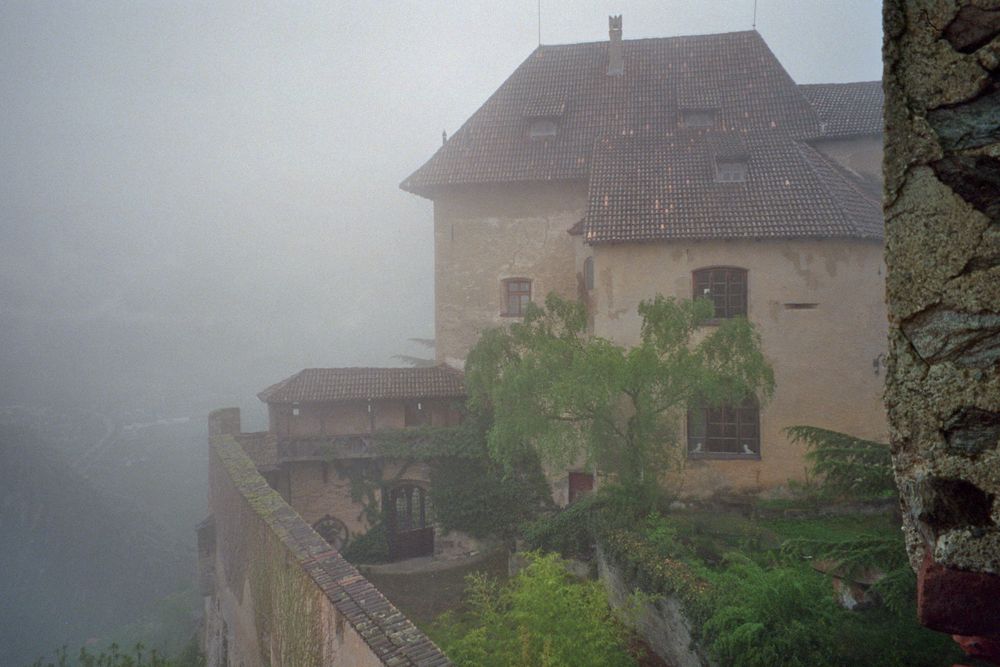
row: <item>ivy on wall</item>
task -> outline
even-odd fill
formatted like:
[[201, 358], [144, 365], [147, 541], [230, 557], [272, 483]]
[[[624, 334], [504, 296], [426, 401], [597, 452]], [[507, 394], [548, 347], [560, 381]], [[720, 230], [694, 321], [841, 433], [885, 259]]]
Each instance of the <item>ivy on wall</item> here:
[[[512, 538], [518, 526], [537, 515], [539, 510], [552, 505], [548, 486], [538, 461], [530, 452], [513, 464], [504, 466], [491, 459], [486, 444], [486, 419], [472, 416], [456, 427], [427, 427], [380, 433], [375, 436], [374, 445], [379, 458], [361, 461], [330, 460], [338, 475], [350, 481], [352, 500], [362, 505], [362, 515], [372, 527], [368, 536], [358, 536], [345, 552], [360, 562], [376, 562], [384, 559], [385, 534], [378, 494], [381, 489], [403, 480], [415, 463], [426, 463], [430, 469], [430, 497], [436, 523], [446, 531], [457, 530], [478, 538], [491, 537]], [[391, 477], [387, 479], [388, 460], [397, 466]]]

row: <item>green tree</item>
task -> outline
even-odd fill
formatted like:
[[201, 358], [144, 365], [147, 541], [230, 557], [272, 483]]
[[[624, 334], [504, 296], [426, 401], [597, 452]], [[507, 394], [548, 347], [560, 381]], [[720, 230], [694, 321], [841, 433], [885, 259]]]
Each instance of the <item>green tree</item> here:
[[467, 358], [466, 373], [471, 408], [493, 415], [487, 441], [493, 455], [503, 462], [515, 461], [527, 447], [534, 447], [544, 463], [561, 464], [582, 460], [614, 474], [620, 484], [635, 488], [656, 488], [663, 473], [679, 461], [677, 425], [689, 405], [736, 403], [749, 396], [768, 397], [773, 389], [773, 373], [761, 353], [758, 335], [746, 318], [733, 318], [708, 328], [714, 309], [708, 300], [689, 301], [659, 296], [638, 305], [642, 321], [640, 343], [630, 348], [587, 334], [585, 306], [549, 294], [543, 309], [529, 304], [523, 321], [506, 328], [487, 330]]

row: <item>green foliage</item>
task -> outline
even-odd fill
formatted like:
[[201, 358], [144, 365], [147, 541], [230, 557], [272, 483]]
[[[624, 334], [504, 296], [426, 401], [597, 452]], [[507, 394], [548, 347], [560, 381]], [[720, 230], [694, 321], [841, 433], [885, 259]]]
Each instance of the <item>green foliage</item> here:
[[113, 643], [107, 649], [94, 653], [82, 646], [75, 658], [71, 657], [66, 647], [59, 649], [52, 660], [46, 661], [40, 658], [33, 663], [31, 667], [193, 667], [204, 667], [205, 660], [192, 642], [176, 659], [167, 659], [160, 656], [156, 650], [147, 651], [143, 644], [136, 644], [131, 652], [123, 652], [117, 644]]
[[593, 515], [600, 502], [597, 494], [591, 494], [563, 509], [529, 523], [523, 527], [523, 536], [530, 548], [550, 552], [556, 552], [567, 558], [588, 559], [593, 553], [594, 535], [592, 521]]
[[801, 568], [781, 567], [766, 569], [745, 558], [736, 558], [715, 581], [711, 613], [703, 627], [707, 647], [720, 664], [744, 667], [769, 667], [776, 665], [791, 667], [813, 667], [817, 665], [832, 665], [839, 637], [837, 610], [827, 580]]
[[578, 581], [568, 574], [558, 556], [529, 554], [530, 564], [505, 586], [482, 575], [470, 575], [466, 595], [469, 612], [463, 619], [451, 614], [440, 621], [433, 635], [456, 665], [482, 667], [544, 666], [551, 667], [623, 666], [636, 664], [626, 650], [627, 633], [611, 612], [603, 586], [596, 581]]
[[745, 318], [734, 318], [708, 330], [701, 328], [713, 315], [712, 305], [705, 300], [689, 301], [658, 296], [638, 306], [643, 320], [639, 345], [628, 348], [586, 334], [585, 306], [549, 294], [544, 309], [529, 305], [523, 322], [485, 332], [467, 358], [466, 377], [471, 409], [494, 417], [487, 436], [490, 450], [498, 460], [509, 464], [531, 446], [545, 462], [561, 465], [580, 460], [615, 474], [619, 482], [627, 486], [658, 486], [661, 474], [679, 462], [677, 424], [688, 405], [737, 402], [750, 395], [768, 396], [773, 388], [773, 373], [760, 352], [759, 337]]
[[369, 564], [386, 562], [390, 559], [385, 525], [380, 522], [375, 524], [365, 533], [354, 538], [341, 552], [345, 559], [353, 563], [364, 563]]
[[866, 535], [854, 538], [836, 540], [796, 539], [785, 542], [781, 549], [783, 555], [792, 558], [803, 558], [824, 560], [830, 562], [830, 573], [843, 577], [856, 577], [868, 570], [880, 571], [886, 575], [874, 584], [873, 588], [888, 608], [900, 615], [912, 613], [916, 597], [916, 578], [909, 565], [902, 533], [890, 536], [880, 535]]
[[536, 456], [529, 450], [524, 450], [503, 465], [492, 459], [486, 444], [489, 416], [470, 412], [460, 426], [415, 429], [379, 434], [378, 448], [383, 456], [400, 460], [426, 461], [431, 467], [430, 495], [437, 523], [446, 530], [458, 530], [476, 537], [496, 536], [507, 538], [512, 536], [520, 524], [535, 517], [540, 509], [551, 505], [550, 491]]
[[808, 447], [807, 456], [812, 474], [820, 479], [822, 488], [832, 495], [858, 499], [894, 497], [897, 492], [893, 476], [890, 453], [888, 445], [854, 437], [846, 434], [810, 426], [796, 426], [786, 429], [793, 442], [802, 442]]
[[763, 667], [771, 665], [849, 667], [857, 665], [877, 665], [889, 667], [933, 667], [959, 661], [961, 653], [948, 636], [920, 627], [912, 613], [902, 616], [885, 609], [849, 611], [836, 606], [828, 578], [803, 565], [763, 566], [742, 556], [734, 556], [721, 573], [712, 575], [712, 594], [707, 603], [710, 612], [703, 626], [703, 640], [712, 655], [719, 663], [736, 667]]
[[496, 536], [508, 538], [515, 533], [519, 525], [536, 516], [539, 510], [551, 502], [547, 483], [536, 461], [522, 460], [507, 470], [490, 459], [484, 451], [483, 456], [476, 458], [451, 458], [439, 460], [432, 465], [430, 492], [436, 520], [446, 530], [459, 530], [476, 537]]

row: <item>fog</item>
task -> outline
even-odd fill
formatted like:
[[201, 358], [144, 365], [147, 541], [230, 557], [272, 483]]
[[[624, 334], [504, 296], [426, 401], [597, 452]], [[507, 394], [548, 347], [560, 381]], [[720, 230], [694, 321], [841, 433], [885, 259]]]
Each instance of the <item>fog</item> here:
[[[608, 14], [623, 14], [625, 39], [751, 29], [755, 0], [701, 2], [542, 0], [507, 2], [250, 3], [157, 1], [73, 2], [0, 2], [0, 448], [3, 587], [0, 591], [0, 662], [15, 664], [68, 641], [72, 645], [98, 630], [111, 632], [149, 601], [190, 582], [194, 524], [204, 515], [207, 410], [230, 405], [244, 407], [246, 429], [264, 425], [256, 391], [305, 367], [399, 364], [394, 355], [428, 356], [410, 337], [433, 337], [432, 202], [400, 191], [397, 184], [428, 158], [536, 47], [540, 31], [543, 44], [606, 40]], [[756, 27], [797, 83], [873, 80], [881, 77], [879, 1], [842, 1], [758, 0]], [[81, 543], [99, 557], [82, 557]]]
[[[0, 402], [66, 402], [177, 414], [228, 404], [254, 405], [254, 392], [304, 366], [392, 365], [394, 354], [425, 354], [406, 339], [433, 336], [432, 204], [398, 189], [398, 183], [435, 151], [442, 131], [454, 132], [533, 49], [538, 39], [537, 2], [526, 0], [511, 3], [419, 2], [265, 4], [165, 2], [15, 2], [0, 8]], [[843, 3], [760, 0], [756, 27], [797, 82], [879, 79], [880, 2]], [[754, 2], [592, 2], [544, 0], [540, 11], [543, 43], [606, 40], [608, 13], [623, 13], [625, 38], [750, 29]]]

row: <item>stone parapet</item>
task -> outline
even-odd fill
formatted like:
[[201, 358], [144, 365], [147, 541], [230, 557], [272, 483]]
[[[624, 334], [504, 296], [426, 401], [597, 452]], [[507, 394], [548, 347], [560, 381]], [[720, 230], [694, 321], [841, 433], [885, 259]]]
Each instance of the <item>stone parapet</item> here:
[[210, 443], [210, 505], [214, 526], [214, 540], [203, 540], [206, 547], [214, 548], [214, 591], [206, 600], [206, 653], [209, 665], [245, 664], [299, 666], [345, 664], [364, 666], [434, 666], [451, 664], [444, 654], [344, 558], [334, 550], [267, 484], [234, 436], [217, 434]]

